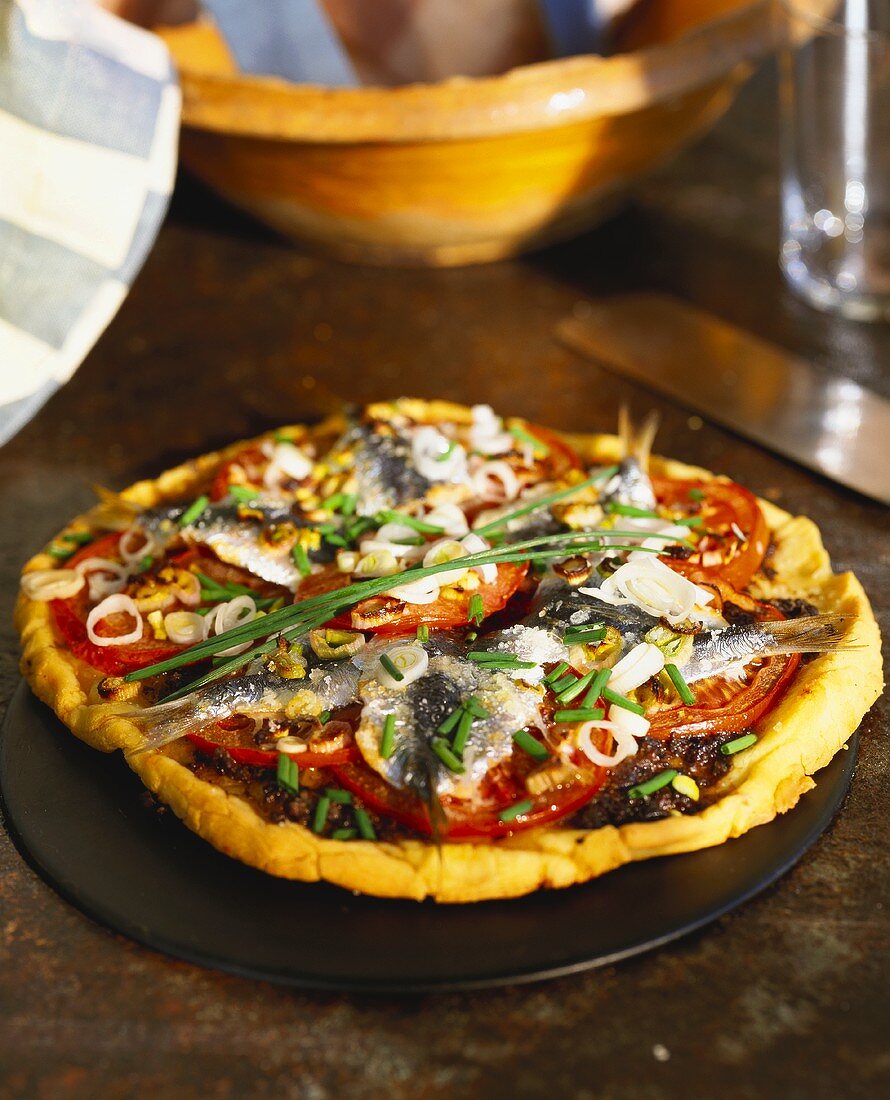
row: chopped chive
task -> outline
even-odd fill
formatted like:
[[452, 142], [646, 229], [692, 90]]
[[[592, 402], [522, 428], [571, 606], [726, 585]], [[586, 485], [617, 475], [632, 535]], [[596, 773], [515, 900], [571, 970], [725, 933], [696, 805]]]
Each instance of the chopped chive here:
[[388, 759], [392, 755], [394, 748], [395, 724], [395, 715], [391, 713], [386, 716], [384, 723], [383, 731], [380, 742], [379, 751], [381, 758]]
[[343, 503], [344, 493], [338, 492], [323, 500], [322, 505], [323, 510], [330, 512], [335, 512], [340, 509]]
[[183, 527], [190, 525], [203, 513], [210, 503], [208, 496], [202, 495], [197, 498], [186, 510], [179, 519], [179, 525]]
[[689, 490], [688, 496], [691, 500], [701, 501], [705, 499], [705, 493], [701, 489], [693, 488]]
[[666, 663], [664, 668], [682, 702], [688, 705], [694, 704], [696, 700], [696, 696], [687, 683], [679, 669], [674, 663]]
[[79, 531], [77, 532], [69, 532], [60, 536], [62, 541], [74, 543], [75, 545], [82, 546], [94, 541], [95, 537], [92, 533], [85, 531]]
[[366, 840], [376, 840], [376, 834], [370, 816], [363, 808], [356, 806], [354, 809], [354, 813], [359, 832], [362, 838]]
[[273, 436], [274, 443], [292, 443], [293, 441], [291, 437], [285, 433], [280, 431], [276, 431]]
[[508, 428], [509, 433], [517, 440], [531, 445], [542, 457], [547, 457], [550, 453], [550, 449], [548, 445], [526, 430], [518, 426], [513, 426]]
[[436, 456], [435, 461], [440, 462], [446, 461], [451, 455], [453, 453], [457, 443], [453, 440], [448, 442], [446, 449], [438, 455]]
[[466, 654], [467, 658], [478, 663], [484, 664], [492, 661], [496, 661], [504, 659], [513, 660], [518, 659], [516, 654], [503, 651], [486, 651], [470, 651]]
[[335, 829], [331, 835], [331, 839], [344, 841], [353, 839], [357, 835], [357, 831], [355, 828], [347, 827]]
[[144, 572], [151, 568], [154, 563], [154, 557], [151, 555], [145, 555], [140, 561], [138, 565], [138, 572]]
[[297, 542], [292, 549], [292, 558], [300, 573], [304, 577], [310, 575], [311, 571], [311, 565], [305, 545]]
[[455, 754], [444, 739], [438, 738], [434, 738], [431, 743], [432, 749], [446, 767], [453, 772], [459, 774], [463, 774], [465, 770], [460, 760]]
[[283, 753], [279, 753], [277, 767], [277, 780], [278, 784], [295, 795], [299, 793], [299, 768], [295, 760], [291, 757]]
[[261, 490], [250, 486], [234, 485], [228, 485], [228, 492], [234, 499], [240, 503], [249, 503], [258, 499], [261, 494]]
[[697, 527], [702, 525], [703, 521], [702, 517], [698, 516], [686, 517], [673, 519], [672, 522], [677, 525], [688, 527]]
[[605, 511], [609, 514], [621, 515], [629, 517], [640, 518], [660, 518], [658, 513], [655, 511], [621, 503], [620, 502], [610, 501], [605, 504]]
[[404, 513], [393, 511], [384, 511], [377, 514], [375, 518], [381, 526], [387, 522], [392, 522], [402, 524], [424, 534], [431, 534], [440, 535], [444, 534], [444, 528], [437, 525], [431, 524]]
[[319, 798], [315, 810], [312, 827], [315, 833], [321, 833], [325, 827], [330, 806], [330, 798], [326, 795]]
[[570, 672], [563, 676], [559, 679], [549, 685], [550, 689], [558, 696], [563, 691], [577, 682], [577, 678], [574, 673]]
[[600, 697], [604, 688], [611, 676], [611, 669], [603, 668], [598, 671], [591, 684], [590, 688], [582, 702], [583, 706], [588, 707], [593, 706]]
[[464, 751], [470, 734], [472, 725], [475, 717], [468, 711], [464, 710], [460, 717], [457, 727], [457, 731], [452, 742], [452, 750], [456, 757], [462, 757]]
[[484, 607], [482, 598], [478, 593], [474, 593], [470, 598], [468, 607], [467, 622], [476, 622], [476, 625], [480, 625], [484, 618]]
[[602, 688], [601, 695], [606, 702], [639, 715], [645, 715], [645, 708], [625, 696], [614, 691], [608, 688]]
[[491, 671], [531, 669], [537, 667], [535, 662], [520, 661], [514, 658], [506, 657], [501, 659], [483, 662], [480, 663], [480, 667]]
[[550, 752], [546, 747], [523, 728], [514, 732], [513, 737], [514, 742], [522, 749], [536, 760], [544, 761], [550, 758]]
[[331, 716], [331, 710], [323, 710], [318, 716], [320, 723], [323, 725], [327, 724], [330, 720]]
[[472, 714], [474, 718], [481, 719], [489, 717], [489, 712], [483, 707], [475, 696], [470, 696], [463, 704], [464, 708]]
[[333, 788], [325, 788], [325, 796], [331, 801], [340, 804], [351, 804], [352, 800], [352, 796], [349, 791]]
[[505, 823], [509, 823], [518, 817], [526, 814], [533, 808], [533, 804], [531, 800], [523, 800], [501, 811], [498, 816], [501, 821]]
[[562, 639], [566, 645], [577, 645], [592, 642], [600, 642], [607, 636], [607, 628], [604, 626], [578, 631], [571, 633], [567, 631]]
[[754, 733], [750, 733], [736, 738], [720, 746], [720, 752], [724, 755], [733, 755], [755, 744], [758, 738]]
[[569, 668], [568, 662], [562, 661], [544, 677], [543, 682], [549, 686], [561, 678]]
[[341, 514], [345, 516], [352, 516], [355, 512], [358, 502], [358, 498], [356, 494], [352, 493], [343, 493], [340, 509]]
[[398, 682], [404, 681], [404, 674], [399, 670], [390, 657], [386, 654], [381, 654], [379, 658], [379, 663], [390, 676]]
[[680, 773], [675, 769], [668, 769], [644, 782], [628, 789], [627, 793], [627, 797], [632, 799], [645, 797], [661, 789], [670, 784], [675, 777]]
[[569, 702], [576, 698], [583, 691], [588, 687], [598, 674], [598, 670], [592, 670], [579, 679], [576, 680], [561, 691], [557, 693], [557, 699], [562, 703]]
[[463, 713], [462, 708], [458, 707], [449, 715], [443, 720], [437, 728], [437, 732], [445, 735], [450, 734], [458, 724]]
[[422, 624], [417, 627], [416, 636], [417, 640], [423, 643], [429, 642], [429, 626], [426, 624]]
[[599, 721], [603, 719], [604, 711], [599, 708], [591, 708], [584, 707], [576, 709], [558, 710], [554, 712], [553, 718], [556, 723], [568, 723], [592, 721]]
[[477, 533], [488, 537], [489, 533], [505, 527], [514, 520], [531, 512], [538, 511], [612, 476], [618, 472], [618, 467], [614, 465], [604, 468], [583, 481], [552, 493], [541, 496], [485, 525], [474, 529]]

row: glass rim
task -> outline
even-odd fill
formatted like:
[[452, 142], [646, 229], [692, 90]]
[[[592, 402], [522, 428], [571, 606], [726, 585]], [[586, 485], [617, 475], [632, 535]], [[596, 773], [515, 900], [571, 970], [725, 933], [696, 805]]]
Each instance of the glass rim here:
[[852, 30], [837, 20], [825, 15], [819, 14], [806, 5], [806, 0], [777, 0], [779, 7], [789, 14], [799, 19], [818, 32], [852, 40], [870, 40], [884, 42], [890, 42], [890, 30], [880, 30], [872, 28], [861, 30]]

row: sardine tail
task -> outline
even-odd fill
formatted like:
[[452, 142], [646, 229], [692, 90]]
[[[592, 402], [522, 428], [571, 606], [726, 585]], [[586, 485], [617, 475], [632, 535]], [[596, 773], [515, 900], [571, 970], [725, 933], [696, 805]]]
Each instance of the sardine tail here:
[[772, 641], [770, 652], [777, 654], [808, 653], [821, 653], [841, 649], [846, 650], [856, 648], [855, 644], [845, 641], [848, 634], [853, 617], [842, 613], [828, 613], [788, 620], [760, 623], [759, 628], [770, 634]]
[[143, 742], [131, 752], [131, 756], [158, 749], [169, 743], [178, 739], [196, 727], [196, 695], [191, 695], [180, 699], [145, 708], [134, 719], [143, 734]]
[[647, 471], [649, 459], [660, 420], [658, 412], [653, 409], [638, 426], [634, 424], [627, 406], [623, 404], [619, 411], [619, 436], [621, 440], [624, 458], [637, 460], [643, 472]]

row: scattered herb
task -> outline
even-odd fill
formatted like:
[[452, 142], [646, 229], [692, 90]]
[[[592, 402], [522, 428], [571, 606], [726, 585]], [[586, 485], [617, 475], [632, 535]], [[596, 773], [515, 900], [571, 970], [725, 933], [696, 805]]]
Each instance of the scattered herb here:
[[537, 761], [544, 761], [550, 758], [550, 752], [544, 745], [524, 729], [521, 729], [513, 733], [513, 740], [517, 745]]
[[178, 522], [180, 526], [185, 527], [193, 523], [206, 509], [210, 503], [208, 496], [202, 495], [197, 498], [185, 511], [180, 517]]
[[501, 811], [498, 816], [502, 822], [507, 823], [514, 821], [517, 817], [525, 815], [533, 808], [533, 804], [531, 800], [523, 800]]
[[627, 797], [633, 799], [645, 797], [663, 788], [672, 782], [679, 774], [676, 769], [668, 769], [646, 781], [630, 788], [627, 792]]
[[757, 737], [754, 733], [750, 733], [736, 738], [720, 746], [720, 752], [724, 755], [733, 755], [750, 747], [757, 742]]
[[687, 683], [679, 669], [675, 664], [667, 663], [664, 668], [672, 683], [679, 697], [684, 704], [690, 705], [694, 704], [696, 700], [696, 696]]

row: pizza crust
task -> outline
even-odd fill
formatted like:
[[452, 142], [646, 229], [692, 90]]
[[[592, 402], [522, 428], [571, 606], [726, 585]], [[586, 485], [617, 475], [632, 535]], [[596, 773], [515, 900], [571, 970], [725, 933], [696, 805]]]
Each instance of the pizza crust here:
[[[494, 842], [433, 844], [411, 838], [394, 842], [339, 841], [323, 838], [294, 823], [268, 824], [243, 800], [200, 778], [164, 751], [127, 756], [128, 763], [146, 785], [193, 830], [224, 853], [276, 876], [310, 882], [322, 879], [354, 891], [380, 896], [458, 902], [514, 897], [545, 887], [563, 887], [589, 880], [629, 862], [717, 845], [789, 810], [815, 784], [812, 776], [842, 750], [883, 687], [879, 632], [866, 595], [853, 574], [834, 575], [815, 524], [760, 501], [774, 541], [774, 580], [759, 579], [754, 594], [807, 598], [822, 610], [849, 613], [856, 649], [825, 654], [803, 664], [780, 704], [758, 725], [759, 741], [738, 759], [716, 789], [719, 799], [699, 814], [593, 830], [537, 829]], [[37, 694], [77, 736], [100, 750], [133, 749], [140, 741], [139, 730], [127, 717], [133, 706], [100, 702], [95, 690], [102, 675], [67, 652], [56, 638], [49, 606], [20, 597], [15, 618], [23, 639], [22, 671]], [[219, 465], [245, 445], [238, 443], [129, 488], [121, 497], [144, 507], [196, 494]], [[608, 462], [618, 457], [620, 442], [612, 436], [567, 437], [586, 461]], [[707, 470], [653, 457], [652, 470], [673, 477], [713, 477]], [[416, 412], [456, 419], [457, 405], [417, 402]], [[46, 555], [37, 555], [25, 569], [47, 568], [55, 563]], [[90, 513], [71, 524], [71, 530], [91, 524]], [[335, 431], [336, 421], [327, 421], [318, 431]]]

